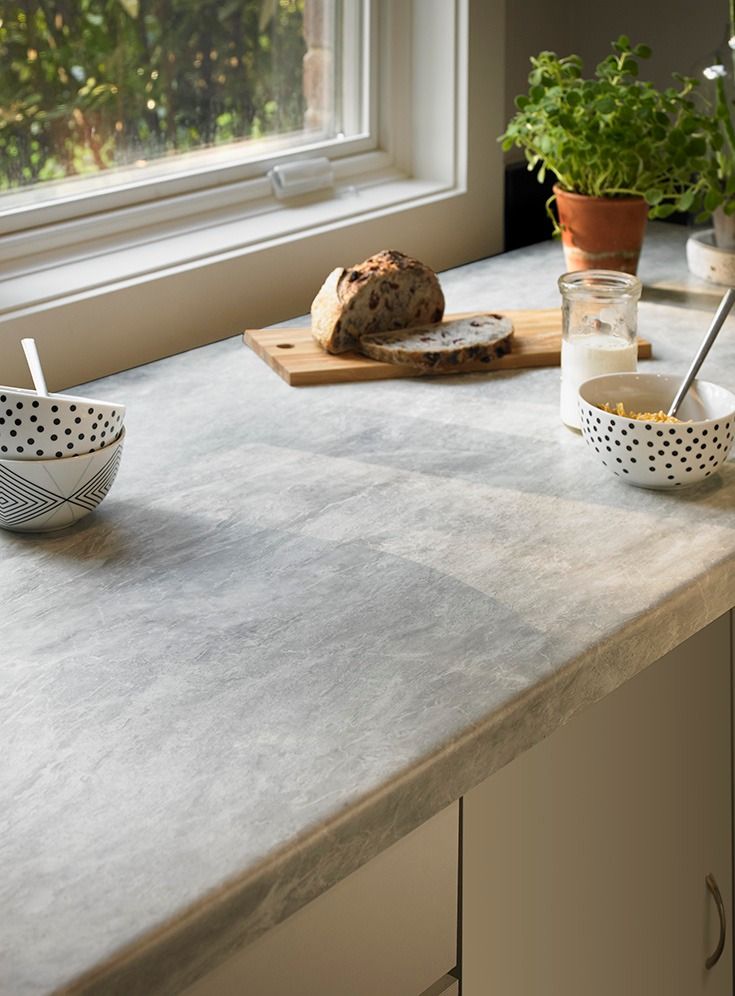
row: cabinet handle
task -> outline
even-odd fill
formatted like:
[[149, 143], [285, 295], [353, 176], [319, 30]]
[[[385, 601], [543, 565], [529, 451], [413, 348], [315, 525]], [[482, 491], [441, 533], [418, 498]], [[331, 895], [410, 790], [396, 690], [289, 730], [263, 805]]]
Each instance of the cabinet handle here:
[[717, 907], [720, 924], [720, 931], [717, 945], [713, 953], [706, 958], [705, 965], [708, 970], [713, 968], [720, 958], [724, 949], [726, 937], [726, 914], [723, 900], [719, 888], [713, 875], [708, 873], [705, 879], [707, 888], [712, 896]]

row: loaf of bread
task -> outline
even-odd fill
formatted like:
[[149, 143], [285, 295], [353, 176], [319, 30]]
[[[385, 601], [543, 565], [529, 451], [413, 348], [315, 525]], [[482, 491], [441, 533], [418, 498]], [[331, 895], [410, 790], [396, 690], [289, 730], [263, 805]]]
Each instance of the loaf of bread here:
[[361, 337], [359, 347], [363, 353], [375, 359], [421, 369], [427, 372], [460, 372], [463, 367], [482, 368], [478, 365], [490, 366], [494, 360], [510, 351], [513, 332], [511, 319], [495, 314], [482, 314], [450, 321], [418, 326], [399, 332], [372, 334]]
[[435, 273], [423, 263], [394, 250], [385, 250], [348, 269], [338, 268], [330, 273], [313, 302], [311, 310], [311, 327], [313, 336], [325, 350], [335, 354], [356, 348], [360, 338], [366, 334], [401, 329], [420, 324], [440, 321], [444, 312], [444, 297]]

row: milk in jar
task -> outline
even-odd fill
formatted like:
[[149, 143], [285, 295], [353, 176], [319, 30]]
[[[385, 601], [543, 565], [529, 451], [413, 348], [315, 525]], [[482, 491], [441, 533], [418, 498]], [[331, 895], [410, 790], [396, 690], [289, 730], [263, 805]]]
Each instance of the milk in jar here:
[[579, 430], [578, 391], [581, 384], [592, 377], [613, 372], [635, 372], [637, 365], [637, 303], [641, 289], [640, 281], [633, 275], [615, 271], [589, 270], [565, 274], [559, 281], [563, 302], [563, 327], [561, 353], [561, 418], [566, 425]]

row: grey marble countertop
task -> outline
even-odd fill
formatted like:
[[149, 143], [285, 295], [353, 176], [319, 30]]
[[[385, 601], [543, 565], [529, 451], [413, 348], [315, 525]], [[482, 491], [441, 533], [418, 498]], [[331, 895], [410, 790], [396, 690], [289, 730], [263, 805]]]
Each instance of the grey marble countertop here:
[[[103, 380], [84, 392], [128, 403], [128, 439], [118, 482], [99, 511], [66, 533], [41, 537], [0, 534], [0, 731], [0, 993], [21, 996], [54, 990], [111, 994], [170, 994], [314, 897], [735, 603], [735, 464], [692, 490], [668, 494], [634, 490], [610, 476], [558, 418], [558, 369], [294, 389], [287, 386], [236, 338]], [[639, 329], [654, 342], [655, 357], [645, 369], [684, 371], [720, 292], [686, 275], [683, 228], [651, 227], [641, 266], [645, 286]], [[448, 310], [555, 306], [562, 250], [549, 242], [444, 274]], [[729, 320], [701, 374], [735, 390], [735, 321]]]

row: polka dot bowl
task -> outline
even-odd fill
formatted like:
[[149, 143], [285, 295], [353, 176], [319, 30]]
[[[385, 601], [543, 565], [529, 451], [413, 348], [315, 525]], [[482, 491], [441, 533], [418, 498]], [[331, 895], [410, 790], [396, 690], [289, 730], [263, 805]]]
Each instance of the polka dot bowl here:
[[124, 429], [116, 440], [107, 446], [92, 453], [59, 459], [55, 458], [30, 460], [0, 459], [0, 528], [12, 531], [37, 533], [55, 531], [72, 525], [93, 511], [104, 499], [113, 485], [120, 464], [125, 434]]
[[83, 455], [106, 447], [118, 437], [123, 426], [125, 409], [122, 405], [63, 394], [52, 394], [46, 397], [39, 396], [33, 391], [14, 388], [0, 387], [0, 458], [19, 460], [35, 460]]
[[612, 406], [622, 402], [626, 410], [650, 412], [667, 411], [681, 382], [680, 376], [648, 373], [619, 373], [595, 377], [583, 383], [579, 390], [579, 406], [582, 434], [590, 450], [608, 471], [633, 486], [657, 489], [679, 488], [694, 484], [714, 474], [727, 458], [735, 432], [735, 395], [716, 384], [695, 380], [678, 412], [679, 424], [634, 420], [605, 412], [599, 407], [606, 403]]

